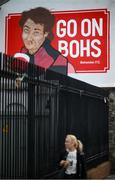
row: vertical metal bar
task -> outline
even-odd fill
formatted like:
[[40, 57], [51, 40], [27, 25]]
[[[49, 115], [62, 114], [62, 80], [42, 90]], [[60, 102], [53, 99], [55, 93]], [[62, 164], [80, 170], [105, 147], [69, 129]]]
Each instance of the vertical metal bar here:
[[[19, 178], [22, 178], [22, 168], [23, 170], [22, 161], [22, 152], [23, 154], [22, 150], [22, 146], [21, 148], [22, 144], [22, 135], [23, 121], [24, 120], [22, 116], [22, 113], [21, 110], [19, 113], [21, 113], [21, 114], [19, 114], [19, 174]], [[21, 95], [22, 91], [22, 86], [19, 88], [21, 88], [19, 91], [18, 89], [18, 94], [19, 98], [18, 96], [18, 103], [19, 101], [22, 102], [22, 93]]]
[[[16, 111], [15, 114], [15, 153], [16, 151], [15, 158], [16, 162], [15, 163], [15, 172], [16, 174], [15, 173], [16, 178], [20, 178], [19, 173], [19, 150], [20, 146], [19, 141], [19, 132], [20, 130], [19, 125], [20, 121], [19, 110], [19, 98], [18, 97], [19, 91], [17, 87], [16, 90], [14, 86], [15, 97], [16, 95], [15, 99], [16, 98], [15, 102], [15, 106], [14, 107]], [[15, 83], [15, 80], [14, 81]]]
[[[22, 166], [23, 168], [21, 174], [22, 172], [22, 178], [25, 178], [25, 131], [24, 133], [25, 129], [25, 118], [24, 111], [25, 111], [23, 108], [22, 115], [21, 122], [22, 120], [21, 124], [22, 122], [22, 139], [23, 137], [22, 141], [22, 145], [23, 149], [21, 147], [22, 151], [21, 149], [22, 153]], [[21, 93], [22, 103], [24, 107], [24, 85], [22, 80], [21, 89], [21, 91], [22, 95]], [[23, 70], [26, 64], [24, 62], [22, 63], [21, 64]]]
[[[12, 106], [9, 107], [10, 119], [10, 158], [11, 156], [10, 161], [10, 178], [13, 178], [13, 169], [14, 171], [13, 166], [13, 111]], [[13, 98], [13, 80], [11, 76], [10, 87], [10, 104], [12, 104]], [[12, 62], [12, 58], [11, 56], [10, 58], [10, 62]], [[11, 64], [11, 74], [12, 72], [12, 63]]]
[[[14, 105], [15, 97], [15, 93], [14, 89], [15, 83], [13, 77], [12, 80], [12, 103], [11, 101], [12, 105], [11, 108], [12, 106], [11, 110], [12, 108], [12, 178], [15, 178], [15, 173], [16, 175], [15, 170], [16, 170], [15, 165], [15, 110]], [[12, 68], [14, 68], [13, 66]]]
[[[7, 152], [8, 156], [7, 161], [7, 178], [10, 178], [10, 163], [9, 165], [10, 161], [10, 141], [11, 137], [10, 139], [11, 134], [10, 125], [10, 116], [8, 104], [10, 103], [10, 75], [8, 75], [7, 84], [7, 115], [6, 113], [7, 117], [8, 130], [8, 134], [7, 137], [8, 135], [7, 140]], [[7, 65], [7, 70], [9, 73], [9, 68]], [[8, 62], [9, 60], [9, 56], [7, 60]]]
[[[5, 178], [5, 152], [6, 154], [5, 149], [5, 130], [4, 126], [5, 122], [5, 79], [3, 76], [3, 97], [2, 95], [3, 99], [3, 104], [2, 102], [3, 108], [3, 112], [2, 110], [3, 114], [2, 129], [2, 177]], [[4, 64], [5, 60], [5, 56], [3, 54], [3, 69], [5, 72], [4, 68], [5, 70], [5, 62]]]
[[[0, 53], [0, 129], [1, 127], [1, 125], [2, 121], [1, 123], [2, 119], [2, 111], [1, 107], [2, 103], [1, 98], [1, 92], [2, 94], [1, 89], [1, 65], [2, 57], [2, 53]], [[1, 158], [2, 154], [1, 153], [2, 153], [1, 149], [2, 143], [1, 139], [2, 141], [1, 136], [2, 138], [2, 130], [1, 130], [0, 139], [0, 143], [1, 141], [0, 145], [0, 179], [1, 177]]]
[[[7, 166], [8, 170], [8, 178], [12, 177], [11, 176], [10, 168], [11, 154], [11, 120], [10, 116], [9, 107], [7, 109], [8, 126], [8, 168]], [[10, 93], [11, 86], [10, 88], [11, 83], [9, 82], [11, 82], [10, 75], [8, 77], [8, 86], [7, 84], [8, 88], [7, 87], [8, 95], [8, 104], [10, 103], [10, 99], [11, 91]]]
[[0, 122], [1, 130], [1, 134], [0, 141], [1, 139], [0, 153], [0, 178], [2, 178], [3, 174], [2, 176], [3, 168], [3, 148], [2, 150], [3, 146], [3, 134], [2, 130], [3, 124], [2, 126], [3, 122], [3, 115], [2, 110], [3, 112], [3, 105], [2, 107], [3, 101], [3, 97], [2, 93], [3, 89], [2, 91], [3, 86], [2, 88], [3, 84], [2, 86], [3, 83], [2, 82], [3, 80], [1, 72], [2, 64], [2, 56], [3, 58], [2, 53], [0, 53]]
[[2, 103], [1, 110], [1, 145], [2, 143], [1, 150], [1, 178], [3, 178], [3, 162], [4, 156], [3, 151], [4, 153], [3, 148], [3, 114], [4, 100], [4, 96], [3, 92], [4, 94], [3, 86], [4, 88], [3, 81], [3, 76], [1, 79], [1, 105]]
[[7, 117], [8, 118], [7, 114], [7, 110], [6, 107], [7, 109], [8, 97], [8, 93], [7, 89], [8, 77], [6, 79], [6, 95], [5, 96], [6, 98], [5, 103], [6, 101], [5, 110], [6, 108], [5, 112], [6, 110], [5, 114], [6, 118], [5, 119], [6, 119], [5, 126], [5, 130], [6, 144], [6, 178], [8, 178], [8, 150], [9, 152], [8, 147], [8, 121]]
[[[30, 81], [28, 84], [28, 178], [32, 178], [34, 177], [35, 163], [34, 161], [35, 159], [34, 155], [36, 155], [32, 152], [34, 152], [34, 138], [35, 122], [35, 102], [34, 104], [35, 100], [34, 98], [35, 96], [35, 85], [33, 85]], [[33, 66], [30, 64], [29, 63], [29, 67], [28, 72], [30, 77], [32, 75], [33, 78]]]
[[[8, 171], [8, 167], [9, 153], [9, 121], [8, 114], [8, 110], [9, 96], [9, 91], [8, 87], [9, 81], [9, 75], [7, 75], [6, 88], [6, 109], [5, 107], [6, 111], [6, 129], [7, 133], [6, 131], [7, 141], [7, 158], [6, 169], [7, 173], [6, 171], [7, 175], [7, 179], [9, 176]], [[7, 64], [8, 62], [8, 55], [7, 57]], [[7, 67], [7, 72], [8, 70], [8, 65]]]
[[37, 128], [37, 87], [35, 84], [35, 178], [37, 178], [37, 130], [36, 132]]
[[[21, 91], [22, 95], [21, 94], [22, 99], [22, 103], [24, 107], [22, 113], [23, 113], [21, 119], [21, 121], [23, 121], [22, 129], [23, 131], [23, 145], [22, 143], [23, 151], [23, 159], [22, 157], [23, 161], [23, 164], [22, 177], [25, 178], [25, 171], [26, 157], [25, 151], [26, 139], [25, 140], [26, 137], [25, 132], [26, 128], [25, 130], [26, 126], [26, 123], [25, 110], [24, 95], [24, 90], [25, 92], [24, 86], [24, 82], [22, 81]], [[23, 70], [26, 65], [24, 62], [22, 65]]]
[[[36, 125], [35, 126], [36, 130], [35, 131], [36, 137], [35, 141], [36, 145], [36, 178], [38, 178], [39, 170], [38, 172], [40, 162], [39, 164], [39, 157], [40, 151], [38, 154], [39, 148], [40, 150], [39, 146], [40, 140], [39, 142], [38, 137], [40, 137], [39, 133], [40, 135], [40, 127], [39, 129], [40, 126], [39, 125], [41, 121], [40, 119], [40, 115], [39, 112], [40, 106], [39, 101], [40, 103], [39, 92], [39, 84], [38, 86], [39, 78], [38, 80], [39, 75], [37, 78], [36, 93], [36, 106], [35, 104], [36, 110]], [[37, 67], [37, 72], [39, 70]], [[38, 72], [37, 73], [38, 75]]]
[[26, 143], [25, 145], [26, 147], [25, 151], [26, 155], [25, 153], [26, 161], [26, 165], [25, 174], [25, 178], [27, 178], [28, 168], [28, 94], [27, 96], [28, 90], [27, 92], [28, 87], [28, 83], [26, 82], [24, 82], [25, 88], [24, 98], [25, 100], [25, 108], [26, 106], [25, 111], [26, 125], [25, 131], [26, 137]]
[[[7, 173], [6, 166], [7, 154], [6, 141], [6, 81], [7, 77], [5, 77], [4, 80], [4, 124], [3, 128], [4, 138], [4, 150], [5, 154], [4, 161], [4, 177], [7, 178], [6, 171]], [[6, 55], [4, 55], [4, 61], [5, 63], [4, 62], [5, 71], [6, 73]]]

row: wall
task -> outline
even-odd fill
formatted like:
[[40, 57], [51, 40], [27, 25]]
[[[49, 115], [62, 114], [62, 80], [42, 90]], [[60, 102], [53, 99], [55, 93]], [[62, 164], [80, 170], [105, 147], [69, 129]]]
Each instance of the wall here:
[[114, 34], [115, 30], [114, 18], [115, 14], [115, 0], [107, 1], [109, 0], [76, 0], [65, 0], [61, 1], [59, 0], [55, 0], [55, 4], [54, 5], [54, 0], [48, 0], [50, 1], [44, 0], [37, 0], [39, 1], [34, 0], [30, 0], [28, 4], [28, 0], [20, 0], [14, 1], [16, 0], [10, 0], [7, 4], [3, 5], [0, 11], [0, 17], [1, 15], [0, 24], [0, 32], [1, 36], [0, 51], [4, 52], [5, 42], [4, 44], [5, 34], [5, 16], [9, 14], [10, 13], [19, 13], [26, 9], [35, 8], [33, 7], [42, 6], [48, 8], [51, 10], [55, 11], [60, 10], [75, 10], [94, 9], [99, 9], [108, 8], [106, 9], [110, 11], [110, 20], [111, 18], [110, 27], [110, 40], [111, 44], [110, 49], [110, 70], [107, 71], [107, 73], [79, 73], [69, 74], [69, 76], [73, 77], [73, 78], [81, 80], [100, 87], [115, 87], [115, 80], [112, 78], [115, 77], [115, 65], [114, 56], [115, 42], [115, 38]]
[[[70, 76], [97, 86], [104, 87], [115, 87], [115, 76], [115, 62], [114, 58], [115, 44], [115, 35], [114, 37], [115, 27], [114, 19], [115, 15], [115, 0], [87, 0], [62, 0], [64, 1], [59, 0], [55, 0], [55, 4], [53, 0], [29, 0], [29, 4], [27, 0], [10, 0], [9, 2], [1, 7], [0, 14], [0, 33], [1, 37], [0, 44], [0, 51], [4, 52], [5, 43], [4, 38], [5, 40], [5, 23], [4, 25], [5, 20], [5, 16], [9, 13], [21, 12], [26, 9], [35, 8], [33, 7], [42, 6], [48, 8], [51, 10], [74, 10], [93, 9], [97, 9], [106, 8], [111, 11], [110, 12], [110, 71], [109, 71], [105, 74], [98, 73], [96, 74], [92, 73], [92, 74], [87, 73], [83, 74], [79, 73], [75, 74], [71, 74]], [[112, 161], [113, 166], [112, 167], [112, 171], [115, 172], [115, 89], [110, 89], [110, 101], [109, 110], [110, 108], [109, 115], [109, 132], [110, 152], [110, 157]]]
[[112, 173], [115, 173], [115, 88], [111, 89], [110, 88], [110, 92], [109, 99], [110, 99], [109, 106], [109, 143], [110, 155], [110, 159], [112, 162]]

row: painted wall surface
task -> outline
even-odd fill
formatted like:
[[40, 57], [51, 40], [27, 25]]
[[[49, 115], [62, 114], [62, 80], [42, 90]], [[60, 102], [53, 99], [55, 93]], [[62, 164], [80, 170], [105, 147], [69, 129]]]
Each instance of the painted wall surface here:
[[115, 25], [114, 21], [115, 13], [115, 0], [108, 1], [108, 0], [62, 0], [64, 1], [59, 0], [55, 0], [55, 2], [54, 4], [54, 0], [48, 0], [50, 1], [44, 0], [29, 0], [29, 2], [28, 4], [28, 0], [11, 0], [6, 4], [5, 4], [1, 7], [0, 14], [0, 33], [1, 37], [0, 46], [0, 51], [4, 52], [5, 50], [5, 17], [9, 15], [7, 14], [14, 13], [20, 13], [26, 10], [40, 6], [43, 7], [45, 7], [51, 10], [52, 11], [64, 11], [81, 10], [100, 9], [107, 9], [107, 11], [110, 11], [110, 69], [105, 73], [82, 73], [76, 72], [78, 73], [69, 74], [69, 76], [73, 77], [73, 78], [81, 80], [97, 86], [104, 87], [115, 87], [115, 63], [114, 56], [115, 42], [115, 38], [114, 34], [115, 30]]

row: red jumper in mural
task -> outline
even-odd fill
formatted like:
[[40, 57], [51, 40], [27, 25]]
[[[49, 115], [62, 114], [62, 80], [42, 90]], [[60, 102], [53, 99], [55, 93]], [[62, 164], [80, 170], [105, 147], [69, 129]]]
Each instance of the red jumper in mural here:
[[[47, 9], [42, 7], [37, 7], [37, 8], [26, 11], [23, 12], [21, 18], [19, 22], [19, 24], [22, 29], [22, 38], [24, 45], [24, 47], [22, 47], [21, 52], [22, 53], [26, 54], [29, 58], [30, 63], [33, 63], [37, 65], [46, 69], [50, 69], [55, 71], [66, 75], [68, 70], [68, 67], [71, 66], [71, 65], [68, 66], [68, 62], [66, 57], [62, 56], [62, 54], [58, 51], [52, 47], [50, 43], [54, 36], [52, 30], [55, 22], [55, 18], [53, 14]], [[16, 54], [15, 57], [17, 57]]]

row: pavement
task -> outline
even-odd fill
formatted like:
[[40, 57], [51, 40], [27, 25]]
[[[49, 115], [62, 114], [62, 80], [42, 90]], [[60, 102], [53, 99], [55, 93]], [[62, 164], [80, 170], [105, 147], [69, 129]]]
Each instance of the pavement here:
[[107, 177], [103, 179], [114, 179], [115, 180], [115, 174], [111, 174], [113, 175], [110, 175]]

